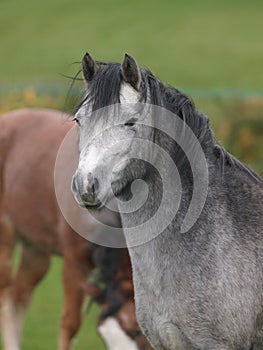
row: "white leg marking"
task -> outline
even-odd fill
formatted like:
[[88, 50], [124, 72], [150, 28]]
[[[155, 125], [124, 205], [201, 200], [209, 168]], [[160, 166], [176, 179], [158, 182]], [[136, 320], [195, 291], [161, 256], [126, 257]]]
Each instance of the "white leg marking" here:
[[18, 312], [16, 311], [13, 302], [7, 290], [3, 295], [1, 300], [2, 306], [1, 304], [0, 317], [2, 335], [3, 349], [6, 350], [19, 350], [19, 340], [22, 324], [24, 312], [22, 310]]
[[106, 345], [108, 350], [139, 350], [136, 344], [121, 328], [119, 324], [115, 318], [109, 317], [98, 328], [99, 333], [103, 339]]

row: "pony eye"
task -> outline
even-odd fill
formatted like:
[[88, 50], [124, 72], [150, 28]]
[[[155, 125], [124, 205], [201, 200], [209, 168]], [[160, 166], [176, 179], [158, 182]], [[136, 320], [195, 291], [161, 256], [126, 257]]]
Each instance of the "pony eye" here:
[[128, 127], [133, 127], [136, 123], [138, 119], [134, 118], [131, 119], [126, 122], [125, 123], [124, 125]]
[[76, 117], [74, 117], [73, 120], [74, 121], [79, 125], [80, 125], [80, 122], [78, 118]]

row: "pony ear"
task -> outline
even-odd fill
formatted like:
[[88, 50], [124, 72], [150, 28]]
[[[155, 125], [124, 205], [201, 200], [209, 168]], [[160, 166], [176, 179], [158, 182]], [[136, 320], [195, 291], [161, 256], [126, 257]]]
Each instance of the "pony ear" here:
[[123, 61], [121, 67], [121, 72], [124, 80], [137, 90], [139, 90], [141, 83], [141, 74], [140, 69], [137, 63], [132, 56], [131, 56], [126, 53]]
[[83, 56], [82, 63], [82, 72], [83, 76], [86, 81], [87, 82], [91, 81], [98, 69], [98, 67], [96, 63], [90, 55], [91, 54], [87, 53]]

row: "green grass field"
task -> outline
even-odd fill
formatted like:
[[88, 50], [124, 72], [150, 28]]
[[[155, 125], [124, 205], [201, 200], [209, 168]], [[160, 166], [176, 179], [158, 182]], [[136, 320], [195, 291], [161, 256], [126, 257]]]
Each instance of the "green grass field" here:
[[44, 1], [26, 0], [0, 0], [0, 32], [1, 54], [0, 76], [1, 82], [45, 82], [64, 81], [60, 74], [76, 71], [76, 66], [70, 67], [71, 63], [80, 60], [85, 51], [89, 51], [96, 59], [121, 61], [124, 53], [128, 52], [136, 57], [139, 63], [148, 67], [163, 80], [181, 87], [210, 88], [214, 87], [233, 88], [262, 88], [262, 66], [263, 56], [262, 33], [262, 22], [263, 2], [259, 0], [233, 0], [229, 1], [201, 0], [197, 1], [191, 0], [180, 1], [168, 0], [136, 0], [132, 1], [114, 0], [93, 1], [89, 0], [48, 0]]
[[[183, 89], [237, 89], [262, 94], [263, 89], [262, 68], [263, 59], [262, 24], [263, 2], [259, 0], [223, 0], [219, 1], [211, 0], [150, 0], [102, 0], [98, 1], [84, 0], [47, 0], [43, 1], [29, 0], [0, 0], [0, 86], [2, 92], [17, 87], [37, 84], [43, 87], [59, 84], [68, 87], [69, 81], [61, 75], [74, 74], [80, 66], [71, 63], [81, 60], [84, 52], [88, 51], [98, 60], [121, 61], [125, 52], [132, 54], [140, 64], [148, 67], [162, 80]], [[36, 291], [26, 319], [22, 342], [22, 350], [50, 350], [56, 348], [59, 320], [62, 302], [61, 277], [60, 273], [61, 261], [55, 257], [49, 274], [39, 286]], [[104, 348], [96, 333], [95, 326], [97, 310], [95, 305], [86, 317], [75, 343], [75, 350], [88, 349], [97, 350]], [[197, 104], [209, 114], [218, 113], [213, 102], [204, 103], [201, 99]]]

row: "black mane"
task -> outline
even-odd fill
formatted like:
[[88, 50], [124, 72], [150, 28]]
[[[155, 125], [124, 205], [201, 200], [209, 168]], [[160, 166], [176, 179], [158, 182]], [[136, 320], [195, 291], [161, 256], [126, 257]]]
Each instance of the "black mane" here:
[[124, 301], [123, 297], [118, 290], [118, 282], [116, 278], [118, 270], [122, 263], [124, 249], [118, 249], [101, 246], [98, 245], [94, 250], [93, 257], [93, 262], [96, 269], [96, 273], [92, 276], [92, 281], [95, 285], [101, 289], [101, 294], [94, 299], [98, 304], [102, 304], [107, 302], [107, 308], [100, 315], [100, 319], [103, 320], [110, 316], [114, 316], [119, 309], [122, 305]]
[[[219, 165], [223, 174], [225, 166], [232, 166], [244, 171], [256, 180], [261, 182], [262, 180], [254, 171], [239, 161], [225, 150], [222, 146], [218, 144], [209, 125], [209, 121], [207, 117], [196, 109], [194, 103], [191, 98], [174, 87], [164, 84], [147, 69], [141, 69], [142, 84], [140, 90], [140, 102], [148, 102], [154, 105], [161, 106], [165, 108], [180, 117], [191, 129], [195, 134], [200, 143], [203, 147], [211, 149], [211, 153], [220, 159]], [[93, 111], [113, 104], [120, 103], [120, 91], [123, 80], [121, 72], [121, 64], [118, 63], [95, 61], [99, 68], [95, 76], [88, 84], [88, 90], [86, 95], [78, 107], [79, 108], [86, 103], [91, 104]]]
[[[77, 108], [79, 108], [86, 102], [92, 104], [92, 111], [120, 102], [120, 91], [123, 80], [121, 73], [121, 65], [118, 63], [95, 61], [99, 68], [98, 71], [92, 80], [88, 84], [89, 86], [88, 93]], [[184, 115], [186, 109], [195, 110], [194, 102], [189, 97], [182, 93], [177, 89], [173, 87], [165, 85], [159, 80], [147, 69], [141, 69], [142, 83], [139, 91], [141, 96], [140, 101], [146, 103], [149, 89], [150, 94], [150, 103], [160, 106], [164, 105], [165, 107], [173, 112], [179, 113], [179, 117]]]

